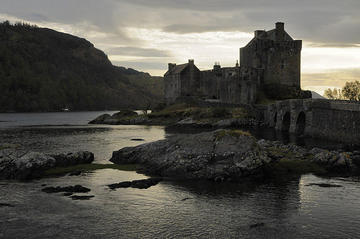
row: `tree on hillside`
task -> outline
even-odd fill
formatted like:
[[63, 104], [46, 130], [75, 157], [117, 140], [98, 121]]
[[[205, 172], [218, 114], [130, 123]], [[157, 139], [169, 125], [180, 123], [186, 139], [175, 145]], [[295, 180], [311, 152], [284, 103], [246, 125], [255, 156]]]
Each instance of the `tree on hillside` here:
[[344, 97], [344, 98], [355, 101], [360, 101], [360, 82], [358, 81], [354, 81], [356, 82], [346, 82], [345, 86], [342, 89], [342, 93]]
[[332, 89], [329, 88], [324, 91], [324, 97], [328, 98], [329, 99], [333, 99], [335, 100], [340, 99], [344, 99], [343, 95], [340, 89], [335, 88], [333, 89]]

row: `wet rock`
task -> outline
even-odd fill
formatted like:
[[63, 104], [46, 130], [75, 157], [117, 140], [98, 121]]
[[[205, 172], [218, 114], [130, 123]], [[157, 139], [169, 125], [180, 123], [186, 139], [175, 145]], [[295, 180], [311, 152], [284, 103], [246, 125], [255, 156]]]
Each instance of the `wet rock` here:
[[94, 155], [90, 152], [84, 151], [73, 153], [65, 154], [49, 155], [41, 153], [35, 152], [28, 152], [22, 155], [17, 155], [16, 152], [7, 152], [1, 151], [0, 164], [0, 179], [19, 179], [23, 180], [28, 179], [38, 178], [42, 176], [44, 171], [54, 167], [63, 166], [69, 166], [78, 164], [82, 164], [91, 163], [94, 159]]
[[344, 186], [334, 184], [322, 183], [311, 183], [306, 185], [307, 186], [312, 186], [327, 187], [342, 187]]
[[130, 140], [134, 141], [144, 141], [144, 139], [138, 138], [134, 138]]
[[88, 151], [79, 151], [81, 152], [63, 154], [51, 155], [56, 161], [56, 166], [59, 167], [63, 167], [80, 164], [88, 164], [94, 161], [94, 154]]
[[160, 178], [149, 178], [151, 179], [136, 180], [131, 182], [131, 187], [134, 188], [142, 189], [146, 189], [159, 183], [162, 179]]
[[72, 172], [67, 175], [71, 176], [76, 176], [81, 175], [82, 171], [81, 170], [77, 170], [77, 171]]
[[261, 227], [265, 226], [265, 223], [256, 223], [251, 225], [248, 227], [253, 228]]
[[63, 193], [63, 196], [70, 196], [74, 193], [70, 192], [65, 192], [67, 193]]
[[110, 117], [112, 116], [108, 114], [104, 114], [99, 116], [93, 120], [88, 123], [91, 124], [101, 124], [105, 122], [105, 120], [112, 118]]
[[67, 186], [63, 187], [59, 186], [55, 187], [47, 187], [42, 189], [43, 192], [50, 193], [66, 192], [73, 193], [86, 193], [90, 191], [92, 191], [88, 188], [84, 187], [80, 185], [76, 185], [74, 186]]
[[123, 110], [117, 113], [116, 113], [111, 116], [108, 114], [104, 114], [89, 122], [89, 124], [102, 124], [119, 125], [119, 124], [123, 125], [138, 124], [144, 124], [148, 122], [149, 120], [147, 116], [145, 115], [139, 115], [135, 112], [130, 110]]
[[127, 188], [131, 186], [131, 182], [129, 181], [123, 181], [125, 182], [116, 183], [108, 185], [108, 186], [110, 189], [123, 188]]
[[146, 189], [159, 183], [162, 179], [160, 178], [151, 178], [147, 179], [130, 181], [126, 181], [109, 185], [107, 186], [111, 189], [124, 188], [132, 187], [133, 188], [143, 189]]
[[94, 197], [94, 195], [91, 195], [87, 196], [89, 195], [84, 196], [74, 195], [70, 197], [72, 198], [70, 199], [75, 200], [88, 200]]
[[188, 198], [184, 198], [180, 201], [185, 201], [193, 198], [186, 197]]
[[114, 152], [110, 161], [120, 164], [135, 163], [144, 165], [144, 172], [154, 175], [193, 179], [211, 179], [222, 178], [225, 180], [229, 178], [239, 178], [261, 173], [261, 167], [273, 160], [268, 157], [265, 152], [260, 149], [254, 137], [244, 134], [233, 134], [229, 131], [217, 130], [217, 131], [188, 135], [175, 135], [167, 139], [141, 145], [134, 147], [128, 147]]
[[0, 208], [3, 207], [14, 207], [14, 205], [6, 203], [0, 203]]
[[14, 155], [10, 154], [4, 157], [0, 158], [0, 179], [27, 179], [37, 177], [39, 177], [44, 170], [51, 168], [56, 166], [56, 160], [51, 156], [40, 153], [30, 152], [18, 157]]

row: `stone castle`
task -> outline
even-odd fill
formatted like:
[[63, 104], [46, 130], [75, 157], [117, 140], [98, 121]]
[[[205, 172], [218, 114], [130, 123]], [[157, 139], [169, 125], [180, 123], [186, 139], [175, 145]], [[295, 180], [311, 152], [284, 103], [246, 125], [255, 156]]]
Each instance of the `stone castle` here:
[[260, 98], [278, 99], [297, 98], [310, 98], [312, 93], [300, 90], [300, 69], [302, 42], [301, 40], [294, 40], [284, 29], [284, 23], [277, 21], [275, 29], [269, 31], [261, 30], [256, 30], [254, 37], [245, 47], [240, 48], [240, 66], [237, 62], [235, 67], [221, 67], [220, 64], [215, 64], [212, 70], [200, 71], [194, 63], [194, 60], [190, 60], [185, 64], [178, 65], [171, 63], [168, 64], [168, 71], [164, 74], [165, 92], [165, 100], [167, 104], [170, 104], [190, 98], [213, 101], [232, 104], [253, 104], [258, 102]]

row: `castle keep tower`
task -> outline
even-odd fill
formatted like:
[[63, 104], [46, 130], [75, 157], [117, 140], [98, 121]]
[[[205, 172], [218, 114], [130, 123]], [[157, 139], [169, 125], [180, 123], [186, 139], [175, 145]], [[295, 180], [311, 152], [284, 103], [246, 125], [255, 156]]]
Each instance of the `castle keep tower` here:
[[264, 70], [264, 75], [262, 84], [264, 89], [267, 91], [276, 87], [285, 88], [292, 88], [296, 90], [300, 90], [300, 66], [302, 42], [301, 40], [293, 40], [291, 36], [284, 30], [284, 23], [278, 21], [275, 25], [275, 29], [269, 31], [259, 30], [255, 31], [255, 36], [246, 46], [240, 49], [240, 62], [241, 66], [245, 66], [262, 69]]
[[168, 71], [164, 74], [165, 96], [165, 100], [167, 104], [171, 104], [177, 101], [183, 101], [190, 98], [198, 100], [232, 104], [252, 104], [261, 102], [264, 99], [273, 99], [277, 100], [286, 99], [307, 98], [311, 97], [311, 92], [300, 90], [300, 68], [302, 41], [293, 39], [284, 29], [284, 23], [277, 21], [275, 29], [269, 31], [261, 30], [256, 30], [254, 38], [244, 47], [240, 49], [240, 67], [238, 63], [233, 67], [221, 67], [220, 64], [215, 64], [214, 68], [210, 70], [200, 71], [195, 65], [192, 59], [188, 63], [180, 65], [169, 63]]

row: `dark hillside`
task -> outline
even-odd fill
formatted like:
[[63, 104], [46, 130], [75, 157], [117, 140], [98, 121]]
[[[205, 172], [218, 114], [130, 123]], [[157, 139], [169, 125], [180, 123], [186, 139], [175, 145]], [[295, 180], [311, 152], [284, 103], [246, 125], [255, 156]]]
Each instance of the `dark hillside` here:
[[162, 78], [155, 78], [146, 73], [139, 72], [135, 70], [113, 66], [104, 53], [96, 48], [87, 40], [52, 30], [23, 24], [12, 25], [6, 22], [0, 24], [0, 112], [19, 111], [58, 111], [65, 107], [75, 110], [96, 110], [130, 108], [141, 108], [159, 103], [162, 98], [162, 92], [157, 91], [162, 88]]

